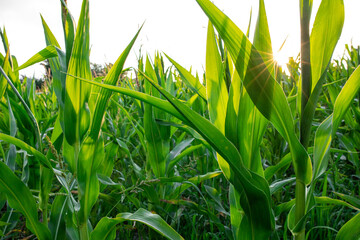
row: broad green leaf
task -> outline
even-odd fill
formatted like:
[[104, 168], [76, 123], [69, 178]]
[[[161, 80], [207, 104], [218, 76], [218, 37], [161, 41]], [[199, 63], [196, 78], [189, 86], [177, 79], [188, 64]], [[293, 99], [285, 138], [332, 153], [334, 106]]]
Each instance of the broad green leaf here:
[[360, 67], [357, 67], [356, 69], [349, 78], [336, 99], [334, 107], [333, 118], [333, 127], [332, 125], [333, 130], [332, 134], [335, 135], [336, 131], [340, 125], [341, 121], [349, 108], [351, 103], [356, 95], [359, 91], [360, 87]]
[[[239, 149], [245, 165], [251, 170], [262, 176], [264, 175], [259, 148], [268, 122], [266, 118], [262, 115], [252, 101], [246, 89], [242, 89], [241, 97], [239, 107], [239, 111], [240, 113], [238, 119], [238, 135]], [[270, 73], [274, 74], [274, 69], [275, 65], [273, 60], [270, 33], [266, 13], [264, 1], [260, 0], [259, 3], [259, 12], [254, 35], [254, 45], [262, 57]]]
[[2, 133], [0, 133], [0, 140], [2, 140], [12, 144], [28, 152], [28, 154], [30, 154], [34, 156], [42, 165], [50, 169], [52, 169], [52, 166], [49, 160], [40, 152], [26, 143], [18, 139]]
[[[16, 148], [12, 143], [9, 147], [9, 149], [8, 154], [6, 160], [6, 165], [14, 172], [15, 172], [16, 162], [16, 154], [17, 156], [16, 149]], [[7, 97], [8, 105], [9, 119], [10, 133], [11, 137], [13, 137], [15, 138], [17, 132], [17, 128], [15, 116], [14, 116], [10, 102], [9, 97]]]
[[[5, 77], [1, 75], [0, 78], [0, 102], [5, 95], [5, 92], [7, 88], [7, 81]], [[4, 63], [5, 65], [5, 59], [0, 52], [0, 67], [1, 65], [4, 69], [5, 68]]]
[[292, 159], [291, 158], [291, 153], [287, 154], [280, 160], [280, 162], [273, 166], [271, 166], [265, 169], [264, 173], [265, 177], [269, 182], [273, 176], [280, 170], [283, 169], [287, 169], [291, 164]]
[[89, 83], [93, 85], [101, 87], [112, 91], [126, 95], [150, 104], [176, 117], [181, 120], [185, 120], [183, 116], [167, 101], [144, 93], [135, 91], [130, 89], [119, 87], [101, 83], [95, 81], [77, 77], [73, 75], [73, 77], [78, 79], [79, 80]]
[[89, 37], [89, 0], [84, 0], [82, 6], [80, 15], [76, 34], [71, 56], [69, 62], [66, 80], [66, 87], [64, 113], [64, 123], [65, 127], [64, 132], [66, 139], [70, 145], [77, 146], [76, 148], [79, 148], [80, 142], [87, 131], [90, 123], [90, 115], [87, 103], [91, 89], [91, 85], [80, 81], [77, 79], [71, 76], [72, 75], [88, 79], [92, 79], [89, 56], [90, 52]]
[[[173, 191], [174, 194], [168, 198], [179, 198], [180, 195], [187, 189], [198, 185], [204, 181], [207, 180], [214, 178], [222, 174], [222, 172], [220, 171], [215, 171], [213, 172], [209, 172], [205, 174], [196, 176], [188, 179], [187, 180], [183, 179], [179, 179], [178, 177], [174, 177], [176, 178], [175, 182], [183, 182], [183, 184], [175, 188]], [[161, 178], [161, 181], [165, 180]]]
[[217, 46], [216, 39], [213, 27], [209, 20], [208, 26], [207, 39], [206, 62], [206, 94], [210, 118], [210, 120], [223, 134], [225, 131], [225, 122], [226, 112], [228, 100], [228, 94], [224, 76], [223, 73], [224, 73], [223, 66], [220, 54]]
[[160, 177], [165, 176], [166, 166], [166, 161], [163, 148], [163, 142], [162, 144], [163, 139], [161, 138], [160, 131], [153, 116], [153, 108], [150, 104], [145, 104], [144, 107], [145, 108], [144, 113], [144, 127], [145, 131], [144, 135], [146, 140], [147, 161], [148, 160], [151, 168], [156, 177]]
[[99, 190], [99, 184], [97, 176], [97, 172], [99, 165], [105, 157], [104, 148], [104, 142], [101, 134], [99, 137], [94, 139], [92, 136], [88, 136], [81, 145], [78, 162], [77, 169], [79, 190], [80, 206], [79, 219], [80, 223], [86, 224], [91, 210], [98, 198]]
[[[103, 120], [103, 119], [107, 104], [111, 96], [112, 92], [103, 88], [99, 92], [94, 111], [94, 114], [91, 126], [90, 134], [95, 138], [99, 135]], [[123, 52], [119, 57], [106, 76], [104, 80], [104, 84], [115, 85], [119, 79], [121, 73], [126, 59], [141, 30], [141, 27], [136, 34]]]
[[336, 240], [359, 240], [360, 238], [360, 227], [359, 229], [360, 221], [360, 213], [359, 213], [351, 219], [344, 225], [341, 228], [338, 233], [336, 237]]
[[16, 69], [19, 70], [24, 69], [26, 68], [37, 63], [44, 61], [44, 60], [52, 58], [57, 57], [57, 51], [55, 47], [56, 46], [50, 45], [40, 51], [23, 64]]
[[266, 118], [271, 121], [275, 127], [288, 142], [293, 156], [293, 161], [296, 175], [299, 181], [309, 184], [312, 176], [312, 170], [311, 161], [306, 151], [300, 143], [295, 133], [295, 126], [291, 112], [284, 93], [279, 85], [272, 77], [262, 59], [259, 53], [246, 37], [242, 31], [225, 15], [208, 0], [196, 0], [199, 4], [219, 33], [228, 49], [235, 64], [236, 69], [240, 75], [246, 72], [243, 82], [246, 89], [255, 105]]
[[269, 72], [273, 74], [274, 68], [275, 66], [273, 58], [273, 54], [270, 34], [268, 22], [266, 13], [264, 0], [259, 0], [259, 12], [257, 20], [256, 25], [253, 44], [259, 52], [262, 57], [264, 62], [267, 66], [269, 70]]
[[199, 145], [191, 146], [187, 148], [183, 151], [177, 155], [173, 158], [167, 159], [171, 162], [169, 162], [167, 168], [167, 172], [171, 171], [176, 164], [184, 157], [191, 154], [193, 152], [197, 150], [203, 146], [202, 144], [197, 144]]
[[36, 205], [35, 201], [30, 191], [22, 181], [16, 177], [14, 173], [2, 162], [0, 160], [0, 188], [1, 192], [5, 193], [7, 197], [8, 202], [11, 207], [21, 212], [26, 218], [26, 224], [27, 228], [35, 234], [40, 240], [51, 239], [51, 235], [47, 227], [38, 221], [38, 217]]
[[179, 73], [182, 79], [188, 87], [196, 93], [200, 95], [199, 96], [205, 100], [207, 99], [206, 96], [206, 91], [205, 87], [201, 84], [199, 80], [196, 78], [188, 71], [172, 59], [167, 55], [165, 53], [165, 55], [174, 66], [175, 66]]
[[344, 22], [345, 13], [344, 12], [344, 5], [343, 0], [322, 0], [315, 19], [310, 38], [311, 63], [312, 83], [312, 90], [314, 89], [321, 76], [326, 69], [328, 64], [331, 59], [333, 52], [341, 34]]
[[56, 196], [52, 204], [49, 224], [49, 228], [51, 232], [52, 236], [52, 239], [56, 240], [65, 239], [66, 234], [65, 217], [68, 207], [67, 205], [68, 197], [63, 195], [60, 195]]
[[[166, 149], [166, 139], [163, 139], [161, 132], [161, 126], [156, 123], [155, 119], [159, 114], [150, 104], [144, 103], [144, 117], [143, 121], [144, 125], [144, 134], [146, 142], [146, 158], [148, 162], [148, 167], [150, 167], [154, 174], [157, 178], [165, 176], [166, 168], [166, 155], [168, 151]], [[148, 57], [147, 57], [146, 61], [145, 66], [146, 73], [150, 75], [159, 82], [161, 83], [161, 79], [158, 78], [152, 66]], [[160, 93], [149, 83], [145, 82], [144, 87], [146, 93], [152, 95], [156, 97], [160, 97]]]
[[296, 178], [287, 178], [289, 179], [285, 179], [278, 181], [272, 182], [270, 186], [270, 194], [272, 195], [279, 190], [288, 184], [293, 183], [295, 182]]
[[241, 234], [240, 230], [240, 226], [243, 218], [244, 217], [243, 210], [241, 207], [240, 202], [240, 195], [236, 190], [232, 184], [230, 184], [229, 191], [230, 214], [231, 225], [231, 229], [233, 234], [234, 239], [240, 239]]
[[[210, 118], [210, 122], [214, 124], [224, 135], [225, 133], [225, 126], [226, 112], [228, 100], [228, 94], [225, 79], [223, 65], [219, 52], [213, 27], [210, 21], [208, 23], [207, 41], [206, 58], [206, 72], [205, 74], [207, 86], [206, 87], [206, 94]], [[226, 161], [218, 154], [217, 157], [218, 162], [221, 168], [225, 173], [225, 175], [230, 175], [230, 168]]]
[[75, 21], [68, 8], [65, 1], [64, 0], [60, 0], [61, 2], [61, 11], [62, 23], [64, 32], [66, 51], [66, 65], [68, 65], [70, 60], [71, 55], [75, 37], [76, 33], [76, 25]]
[[360, 211], [360, 209], [359, 209], [352, 205], [344, 201], [337, 199], [330, 198], [330, 197], [323, 196], [321, 197], [315, 197], [316, 203], [319, 204], [330, 204], [334, 205], [343, 206], [353, 209], [357, 211]]
[[125, 221], [134, 221], [142, 223], [150, 227], [165, 237], [172, 240], [183, 239], [181, 236], [158, 215], [141, 208], [134, 213], [123, 213], [119, 214], [113, 219], [105, 217], [101, 219], [94, 230], [91, 234], [91, 239], [96, 240], [106, 240], [115, 239], [116, 235], [116, 225]]
[[[46, 44], [47, 46], [51, 46], [51, 45], [56, 47], [58, 58], [53, 58], [49, 59], [49, 62], [52, 73], [54, 90], [58, 100], [60, 107], [60, 115], [62, 116], [63, 115], [65, 96], [65, 85], [66, 77], [65, 73], [67, 70], [66, 55], [67, 54], [60, 50], [60, 46], [58, 42], [45, 21], [42, 16], [41, 16], [44, 32]], [[63, 119], [61, 119], [62, 125], [63, 127]]]
[[333, 114], [328, 117], [319, 127], [315, 134], [314, 147], [314, 177], [315, 179], [319, 177], [321, 173], [325, 171], [327, 167], [330, 148], [330, 144], [332, 139], [335, 135], [338, 128], [342, 120], [355, 96], [359, 92], [360, 86], [360, 67], [358, 67], [353, 73], [347, 81], [337, 98], [335, 102], [334, 110]]
[[340, 197], [348, 202], [357, 208], [359, 208], [360, 210], [360, 199], [356, 197], [348, 195], [342, 194], [343, 193], [334, 192], [334, 194]]
[[315, 180], [316, 179], [322, 174], [326, 171], [328, 164], [328, 159], [330, 155], [330, 151], [329, 151], [331, 143], [332, 137], [332, 125], [333, 115], [330, 115], [327, 119], [322, 122], [318, 128], [315, 134], [314, 147], [314, 152], [313, 156], [314, 162], [313, 179]]

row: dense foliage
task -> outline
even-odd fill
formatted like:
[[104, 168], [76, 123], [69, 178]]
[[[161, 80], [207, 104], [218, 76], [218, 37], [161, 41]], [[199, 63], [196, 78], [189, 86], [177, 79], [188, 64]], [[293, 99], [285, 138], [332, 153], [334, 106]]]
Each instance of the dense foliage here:
[[[206, 63], [204, 76], [195, 75], [169, 56], [157, 53], [153, 56], [139, 54], [138, 66], [124, 70], [124, 63], [142, 28], [135, 35], [115, 63], [103, 67], [89, 62], [89, 0], [84, 0], [77, 25], [66, 6], [66, 1], [61, 0], [65, 45], [61, 48], [46, 22], [42, 18], [46, 47], [21, 66], [11, 54], [5, 28], [0, 32], [5, 52], [0, 56], [0, 239], [159, 239], [163, 237], [170, 239], [311, 239], [360, 239], [359, 157], [360, 141], [360, 67], [360, 49], [348, 45], [342, 59], [330, 60], [341, 33], [344, 19], [343, 0], [322, 0], [310, 35], [308, 19], [311, 14], [312, 0], [300, 0], [302, 43], [301, 55], [295, 59], [291, 58], [286, 67], [288, 74], [272, 59], [272, 48], [264, 1], [259, 0], [259, 11], [253, 41], [248, 40], [249, 31], [245, 34], [226, 16], [207, 0], [196, 0], [209, 19], [206, 47]], [[43, 61], [46, 70], [45, 82], [39, 89], [34, 78], [19, 78], [19, 70]], [[165, 66], [164, 58], [168, 59], [172, 66]]]

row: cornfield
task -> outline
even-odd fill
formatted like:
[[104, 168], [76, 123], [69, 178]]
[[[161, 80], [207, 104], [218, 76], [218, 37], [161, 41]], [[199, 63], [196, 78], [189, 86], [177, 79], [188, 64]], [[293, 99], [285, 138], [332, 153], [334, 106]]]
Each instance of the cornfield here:
[[[46, 45], [21, 66], [11, 53], [5, 28], [0, 31], [5, 52], [0, 55], [0, 239], [180, 239], [332, 239], [347, 240], [360, 239], [360, 163], [359, 159], [360, 139], [360, 48], [346, 45], [346, 54], [340, 59], [331, 59], [342, 31], [345, 16], [343, 0], [322, 0], [311, 29], [312, 0], [300, 0], [301, 52], [297, 58], [291, 58], [287, 66], [288, 74], [274, 60], [264, 0], [260, 0], [253, 40], [249, 40], [249, 29], [242, 31], [209, 0], [195, 0], [208, 18], [205, 73], [200, 77], [164, 53], [140, 55], [136, 66], [125, 70], [124, 64], [145, 23], [134, 35], [115, 63], [96, 71], [91, 69], [89, 34], [89, 0], [83, 0], [79, 19], [76, 23], [65, 2], [61, 0], [62, 23], [66, 46], [60, 46], [45, 19], [41, 17]], [[46, 83], [38, 90], [32, 78], [19, 79], [19, 71], [30, 66], [47, 60], [48, 67]], [[172, 66], [165, 66], [164, 59], [168, 59]]]

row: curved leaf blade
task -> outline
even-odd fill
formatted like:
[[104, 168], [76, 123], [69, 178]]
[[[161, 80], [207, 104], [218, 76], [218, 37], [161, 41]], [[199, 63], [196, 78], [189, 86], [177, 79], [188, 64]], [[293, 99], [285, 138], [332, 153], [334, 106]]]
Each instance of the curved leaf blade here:
[[4, 163], [0, 161], [0, 188], [1, 192], [5, 193], [7, 197], [8, 202], [11, 207], [20, 211], [26, 218], [26, 226], [41, 240], [51, 239], [51, 234], [47, 227], [38, 221], [38, 217], [36, 205], [35, 201], [31, 193], [24, 183], [18, 178], [15, 175]]
[[124, 213], [118, 214], [116, 218], [111, 219], [106, 217], [102, 218], [94, 230], [91, 234], [91, 239], [96, 240], [105, 240], [115, 239], [116, 235], [116, 225], [124, 221], [134, 221], [143, 223], [150, 227], [167, 238], [173, 240], [183, 240], [183, 238], [157, 214], [154, 214], [144, 209], [140, 208], [134, 213]]

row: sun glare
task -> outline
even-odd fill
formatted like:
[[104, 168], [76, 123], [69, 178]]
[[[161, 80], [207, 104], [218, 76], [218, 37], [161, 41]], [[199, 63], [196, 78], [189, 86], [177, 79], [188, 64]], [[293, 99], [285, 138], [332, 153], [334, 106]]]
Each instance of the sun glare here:
[[275, 51], [273, 54], [273, 58], [275, 62], [285, 70], [286, 69], [286, 65], [289, 61], [289, 57], [287, 53], [282, 49], [278, 51]]

